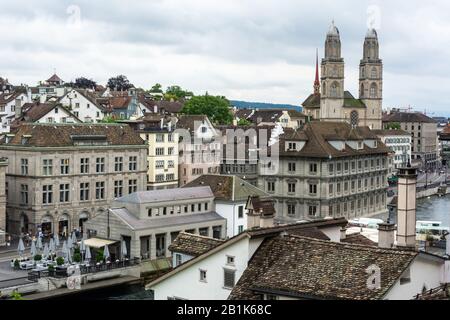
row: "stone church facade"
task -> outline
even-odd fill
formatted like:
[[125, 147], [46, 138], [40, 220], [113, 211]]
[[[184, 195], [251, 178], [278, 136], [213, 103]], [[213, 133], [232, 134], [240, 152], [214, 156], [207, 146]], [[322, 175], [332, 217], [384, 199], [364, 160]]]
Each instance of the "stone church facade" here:
[[314, 93], [309, 96], [302, 105], [304, 109], [305, 114], [316, 120], [339, 122], [347, 122], [354, 126], [367, 126], [372, 129], [381, 129], [382, 125], [382, 100], [383, 66], [382, 61], [379, 57], [379, 45], [377, 32], [373, 29], [368, 30], [365, 37], [363, 51], [363, 57], [360, 62], [359, 87], [359, 97], [355, 98], [349, 91], [345, 91], [344, 81], [345, 79], [344, 60], [341, 54], [341, 43], [339, 30], [333, 23], [327, 34], [325, 44], [325, 56], [322, 60], [321, 65], [321, 77], [319, 82], [318, 73], [318, 62], [316, 65], [316, 80], [314, 84]]

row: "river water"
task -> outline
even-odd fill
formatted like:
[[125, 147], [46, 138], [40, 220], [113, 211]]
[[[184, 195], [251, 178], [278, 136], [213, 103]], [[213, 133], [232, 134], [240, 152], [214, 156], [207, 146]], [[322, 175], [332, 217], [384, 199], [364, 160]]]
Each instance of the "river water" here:
[[[434, 196], [429, 198], [419, 199], [417, 201], [416, 220], [435, 221], [441, 221], [443, 227], [450, 227], [450, 195], [448, 194], [443, 197]], [[376, 216], [373, 218], [379, 218], [385, 221], [387, 220], [387, 214]], [[392, 222], [396, 223], [396, 216], [392, 217]]]

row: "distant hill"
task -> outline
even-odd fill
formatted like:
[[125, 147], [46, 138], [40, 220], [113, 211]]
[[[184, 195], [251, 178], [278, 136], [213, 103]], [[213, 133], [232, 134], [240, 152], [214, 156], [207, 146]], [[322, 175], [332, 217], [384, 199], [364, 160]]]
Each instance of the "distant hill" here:
[[286, 104], [274, 104], [270, 103], [252, 102], [241, 101], [231, 100], [230, 102], [232, 106], [233, 106], [239, 109], [275, 109], [296, 110], [301, 112], [302, 111], [302, 107], [294, 105]]

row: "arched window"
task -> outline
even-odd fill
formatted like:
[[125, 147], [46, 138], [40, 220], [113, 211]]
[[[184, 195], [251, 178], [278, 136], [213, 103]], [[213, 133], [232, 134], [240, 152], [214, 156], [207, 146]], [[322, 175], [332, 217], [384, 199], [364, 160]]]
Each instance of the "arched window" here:
[[323, 96], [326, 96], [326, 85], [325, 81], [322, 85], [322, 90]]
[[339, 85], [337, 82], [334, 82], [331, 87], [331, 94], [330, 92], [331, 97], [338, 97], [338, 93]]
[[375, 67], [373, 67], [371, 71], [371, 77], [372, 79], [376, 79], [377, 77], [377, 71]]
[[370, 98], [377, 98], [377, 85], [374, 83], [372, 83], [370, 87]]
[[359, 118], [358, 112], [356, 111], [352, 111], [350, 115], [350, 122], [352, 126], [358, 126]]
[[363, 97], [364, 95], [364, 91], [365, 87], [364, 89], [364, 85], [365, 84], [361, 83], [360, 92], [360, 96]]
[[363, 78], [364, 76], [364, 72], [365, 70], [363, 66], [360, 70], [360, 77]]

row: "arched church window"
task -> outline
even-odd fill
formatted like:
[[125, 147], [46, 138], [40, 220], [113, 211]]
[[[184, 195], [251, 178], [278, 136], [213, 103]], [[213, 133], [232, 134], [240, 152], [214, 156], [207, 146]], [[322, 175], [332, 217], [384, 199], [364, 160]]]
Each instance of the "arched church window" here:
[[334, 82], [331, 87], [331, 97], [338, 97], [338, 93], [339, 85], [337, 82]]
[[323, 82], [322, 87], [323, 96], [326, 96], [326, 84], [324, 83]]
[[377, 77], [377, 71], [375, 67], [373, 67], [371, 71], [371, 77], [372, 79], [376, 79]]
[[377, 98], [377, 85], [374, 83], [373, 82], [370, 88], [370, 98]]
[[359, 116], [357, 111], [352, 111], [350, 115], [350, 122], [352, 126], [357, 126], [359, 121]]
[[364, 95], [364, 91], [365, 87], [364, 89], [364, 84], [361, 84], [360, 91], [360, 96], [363, 97]]

